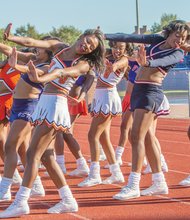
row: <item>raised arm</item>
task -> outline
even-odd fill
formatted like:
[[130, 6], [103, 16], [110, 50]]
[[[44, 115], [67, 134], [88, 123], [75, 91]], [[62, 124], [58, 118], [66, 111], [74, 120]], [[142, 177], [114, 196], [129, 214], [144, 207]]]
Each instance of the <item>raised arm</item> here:
[[131, 42], [136, 43], [151, 44], [163, 41], [164, 40], [166, 39], [162, 36], [157, 34], [152, 34], [148, 35], [144, 34], [143, 35], [133, 34], [115, 33], [117, 34], [105, 34], [105, 39], [108, 40], [123, 42]]
[[8, 24], [4, 32], [4, 39], [10, 41], [11, 41], [17, 44], [28, 47], [36, 47], [48, 49], [55, 53], [59, 50], [65, 47], [65, 45], [64, 43], [57, 40], [37, 40], [29, 37], [15, 36], [10, 34], [12, 24]]
[[176, 64], [182, 60], [184, 56], [183, 51], [180, 49], [176, 50], [172, 53], [169, 55], [165, 56], [165, 57], [152, 60], [147, 60], [146, 55], [146, 53], [144, 45], [141, 45], [139, 50], [137, 58], [137, 62], [142, 66], [155, 67], [166, 67], [171, 65], [175, 65]]
[[9, 56], [12, 52], [12, 47], [9, 46], [2, 43], [0, 43], [0, 52], [6, 55], [7, 56]]
[[[18, 52], [17, 52], [15, 47], [14, 49], [13, 47], [12, 52], [9, 57], [8, 61], [10, 66], [15, 69], [22, 73], [28, 73], [29, 71], [29, 70], [28, 66], [25, 65], [21, 65], [17, 63], [18, 57]], [[41, 75], [45, 73], [43, 72], [46, 70], [39, 70], [39, 74]]]
[[[35, 58], [35, 54], [33, 53], [24, 53], [19, 51], [17, 52], [18, 60], [21, 61], [25, 63], [29, 62], [29, 60]], [[9, 57], [12, 53], [12, 50], [13, 48], [5, 44], [1, 43], [0, 44], [0, 52], [4, 54]]]
[[34, 66], [32, 62], [29, 63], [30, 73], [35, 74], [35, 77], [32, 77], [35, 79], [31, 79], [32, 81], [35, 80], [35, 82], [46, 83], [51, 81], [57, 78], [74, 77], [72, 78], [85, 74], [89, 71], [90, 67], [88, 63], [85, 61], [80, 61], [77, 65], [70, 67], [62, 69], [55, 69], [49, 73], [45, 74], [41, 76], [38, 75], [40, 74], [36, 71]]

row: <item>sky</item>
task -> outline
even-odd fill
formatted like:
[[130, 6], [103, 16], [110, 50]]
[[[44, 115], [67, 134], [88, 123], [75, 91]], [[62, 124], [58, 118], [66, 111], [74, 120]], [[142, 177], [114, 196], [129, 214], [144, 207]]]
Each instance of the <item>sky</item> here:
[[[134, 32], [134, 27], [136, 24], [136, 0], [50, 0], [8, 0], [6, 1], [0, 0], [1, 5], [0, 20], [0, 28], [4, 28], [9, 22], [13, 23], [13, 32], [17, 28], [28, 23], [35, 26], [37, 31], [40, 33], [47, 33], [52, 30], [53, 27], [58, 28], [63, 25], [66, 26], [73, 26], [78, 29], [84, 31], [89, 28], [95, 28], [99, 25], [104, 33], [112, 33], [119, 32], [130, 33]], [[159, 24], [161, 16], [165, 13], [170, 14], [176, 14], [181, 19], [188, 21], [190, 21], [190, 0], [138, 0], [139, 6], [139, 21], [140, 27], [147, 24], [148, 30], [155, 22]]]

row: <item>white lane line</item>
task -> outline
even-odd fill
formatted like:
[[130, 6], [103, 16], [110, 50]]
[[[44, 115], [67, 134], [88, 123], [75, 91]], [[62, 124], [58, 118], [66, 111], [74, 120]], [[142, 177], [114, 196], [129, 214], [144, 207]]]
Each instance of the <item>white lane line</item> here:
[[190, 205], [190, 202], [186, 202], [180, 199], [171, 198], [166, 196], [158, 195], [155, 196], [161, 198], [174, 202], [176, 202], [181, 203], [185, 205]]

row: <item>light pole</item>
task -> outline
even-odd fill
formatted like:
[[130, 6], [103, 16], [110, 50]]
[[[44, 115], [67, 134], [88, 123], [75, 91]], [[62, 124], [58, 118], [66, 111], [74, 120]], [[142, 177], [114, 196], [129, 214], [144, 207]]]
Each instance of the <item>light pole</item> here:
[[138, 4], [138, 0], [136, 0], [136, 15], [137, 29], [137, 34], [140, 34], [139, 21], [139, 11]]

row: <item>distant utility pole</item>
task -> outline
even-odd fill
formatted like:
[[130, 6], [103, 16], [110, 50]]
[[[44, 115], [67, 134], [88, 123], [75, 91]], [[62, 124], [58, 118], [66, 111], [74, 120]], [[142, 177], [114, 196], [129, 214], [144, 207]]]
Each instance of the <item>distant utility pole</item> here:
[[136, 15], [137, 29], [137, 33], [140, 34], [139, 20], [139, 11], [138, 4], [138, 0], [136, 0]]

